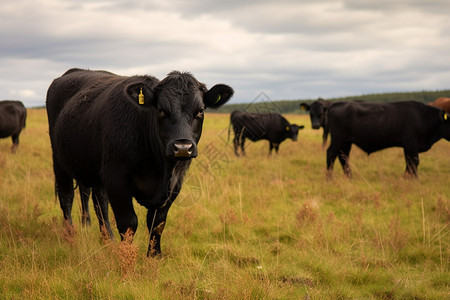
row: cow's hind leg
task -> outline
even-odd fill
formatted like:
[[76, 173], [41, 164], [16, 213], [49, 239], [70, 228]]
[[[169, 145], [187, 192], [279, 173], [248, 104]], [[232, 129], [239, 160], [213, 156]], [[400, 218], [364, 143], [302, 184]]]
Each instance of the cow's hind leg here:
[[341, 150], [339, 154], [339, 160], [343, 169], [345, 175], [349, 178], [353, 177], [352, 176], [351, 167], [350, 169], [349, 160], [349, 155], [351, 148], [352, 144], [350, 143], [349, 143], [340, 148], [342, 149]]
[[274, 146], [276, 154], [278, 154], [280, 144], [278, 143], [274, 143]]
[[407, 151], [405, 148], [404, 152], [406, 164], [405, 177], [408, 177], [417, 178], [417, 171], [419, 163], [419, 157], [417, 152], [413, 151]]
[[15, 153], [17, 148], [19, 144], [19, 132], [18, 134], [14, 134], [11, 136], [12, 140], [11, 152], [14, 153]]
[[240, 139], [240, 145], [241, 151], [243, 156], [246, 156], [245, 149], [245, 136], [242, 136]]
[[236, 156], [239, 156], [238, 150], [239, 146], [239, 136], [240, 136], [238, 132], [239, 131], [235, 131], [234, 140], [233, 138], [234, 151]]
[[79, 188], [80, 196], [82, 207], [82, 216], [81, 218], [83, 227], [84, 226], [90, 226], [91, 222], [89, 210], [89, 202], [90, 192], [90, 188], [86, 187], [81, 184], [79, 184]]
[[326, 160], [327, 164], [327, 174], [326, 176], [328, 180], [332, 179], [332, 178], [334, 163], [338, 155], [340, 150], [339, 147], [338, 147], [332, 143], [331, 144], [327, 150], [327, 156]]
[[100, 231], [103, 238], [108, 238], [113, 239], [113, 235], [111, 227], [109, 220], [108, 207], [109, 202], [107, 198], [103, 189], [95, 186], [92, 190], [92, 195], [94, 207], [99, 223]]
[[69, 236], [73, 236], [74, 232], [72, 218], [71, 214], [74, 194], [73, 179], [72, 177], [63, 171], [56, 165], [54, 165], [55, 178], [56, 184], [56, 189], [60, 204], [61, 210], [62, 208], [63, 213], [65, 228]]

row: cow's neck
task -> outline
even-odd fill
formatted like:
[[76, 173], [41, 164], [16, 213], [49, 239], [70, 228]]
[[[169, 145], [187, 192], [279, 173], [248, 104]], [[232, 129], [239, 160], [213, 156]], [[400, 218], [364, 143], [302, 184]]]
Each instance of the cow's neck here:
[[168, 201], [173, 201], [177, 196], [181, 188], [184, 176], [190, 164], [190, 160], [185, 161], [166, 161], [163, 170], [152, 169], [152, 168], [144, 170], [142, 174], [135, 176], [133, 181], [137, 191], [135, 197], [138, 202], [147, 208], [158, 208], [166, 205]]

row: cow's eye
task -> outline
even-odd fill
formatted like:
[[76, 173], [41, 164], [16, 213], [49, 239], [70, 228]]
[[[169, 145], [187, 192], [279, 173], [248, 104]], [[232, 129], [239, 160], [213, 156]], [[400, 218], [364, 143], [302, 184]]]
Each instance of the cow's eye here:
[[195, 117], [198, 118], [199, 118], [203, 117], [205, 109], [206, 108], [201, 108], [198, 112]]

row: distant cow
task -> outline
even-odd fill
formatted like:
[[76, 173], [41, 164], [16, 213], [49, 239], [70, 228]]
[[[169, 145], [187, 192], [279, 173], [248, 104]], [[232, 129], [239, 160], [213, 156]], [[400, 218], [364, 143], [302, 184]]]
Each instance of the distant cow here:
[[445, 111], [414, 101], [403, 101], [405, 102], [385, 103], [384, 104], [348, 102], [334, 103], [328, 110], [328, 119], [331, 137], [331, 143], [327, 151], [327, 175], [331, 178], [334, 162], [338, 156], [346, 176], [351, 177], [351, 172], [348, 160], [352, 144], [356, 145], [369, 154], [376, 151], [391, 147], [403, 147], [406, 163], [406, 174], [417, 178], [417, 169], [419, 162], [419, 153], [429, 150], [433, 144], [442, 138], [450, 141], [450, 121]]
[[[49, 131], [53, 153], [53, 164], [58, 195], [65, 221], [71, 225], [71, 211], [73, 199], [73, 178], [86, 188], [91, 187], [93, 195], [101, 204], [108, 198], [115, 216], [118, 230], [122, 238], [130, 229], [133, 235], [139, 225], [133, 206], [132, 198], [148, 209], [147, 224], [150, 234], [150, 240], [147, 255], [155, 255], [161, 252], [160, 241], [169, 208], [181, 189], [183, 178], [193, 158], [197, 157], [197, 144], [201, 135], [205, 108], [209, 107], [216, 108], [228, 101], [233, 94], [233, 88], [223, 84], [215, 85], [209, 90], [189, 73], [171, 72], [162, 82], [151, 76], [120, 76], [104, 71], [93, 71], [77, 69], [71, 69], [53, 81], [48, 90], [46, 103], [49, 123]], [[106, 212], [103, 205], [101, 209], [103, 216]]]
[[437, 107], [444, 110], [445, 111], [449, 114], [450, 114], [450, 98], [449, 98], [442, 97], [438, 98], [434, 101], [430, 103], [429, 104], [429, 105]]
[[311, 121], [312, 129], [318, 129], [323, 128], [323, 135], [322, 139], [323, 141], [322, 146], [325, 147], [327, 139], [328, 133], [327, 129], [327, 124], [326, 111], [333, 102], [319, 98], [319, 99], [311, 104], [305, 103], [301, 103], [300, 106], [302, 110], [309, 111]]
[[245, 155], [245, 139], [247, 138], [253, 141], [264, 139], [269, 140], [269, 156], [274, 148], [278, 154], [279, 146], [286, 138], [290, 138], [294, 141], [296, 141], [298, 136], [298, 130], [305, 127], [294, 124], [290, 124], [285, 118], [278, 114], [270, 113], [263, 114], [243, 112], [244, 111], [233, 111], [230, 117], [230, 126], [232, 126], [234, 133], [234, 149], [236, 156], [239, 156], [238, 149], [240, 147], [243, 155]]
[[13, 144], [11, 148], [12, 153], [16, 153], [15, 152], [19, 144], [19, 136], [23, 128], [25, 128], [26, 122], [27, 112], [22, 102], [18, 101], [5, 100], [0, 102], [0, 138], [5, 138], [11, 136]]

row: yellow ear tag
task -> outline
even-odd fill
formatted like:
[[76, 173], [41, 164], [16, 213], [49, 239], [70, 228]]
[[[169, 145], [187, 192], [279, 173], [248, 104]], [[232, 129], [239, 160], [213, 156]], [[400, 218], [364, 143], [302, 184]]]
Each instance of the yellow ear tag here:
[[286, 126], [286, 131], [290, 131], [290, 127], [288, 126]]
[[144, 96], [142, 92], [142, 87], [140, 90], [140, 93], [138, 97], [139, 99], [139, 104], [142, 104], [140, 105], [144, 104]]
[[447, 120], [448, 118], [448, 117], [447, 113], [444, 113], [444, 120]]
[[219, 94], [217, 99], [215, 103], [216, 105], [221, 99], [221, 95]]

